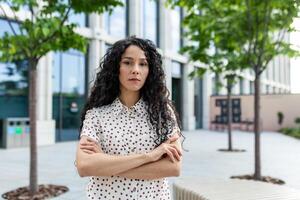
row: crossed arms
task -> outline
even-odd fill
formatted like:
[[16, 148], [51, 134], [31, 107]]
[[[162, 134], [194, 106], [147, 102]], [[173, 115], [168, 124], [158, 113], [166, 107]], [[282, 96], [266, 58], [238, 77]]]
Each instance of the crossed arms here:
[[182, 157], [179, 135], [176, 134], [149, 153], [128, 155], [109, 155], [104, 153], [98, 143], [94, 141], [86, 136], [82, 136], [77, 147], [77, 152], [76, 156], [78, 173], [81, 177], [90, 176], [118, 176], [133, 179], [156, 179], [173, 176], [179, 176], [181, 168], [181, 155]]

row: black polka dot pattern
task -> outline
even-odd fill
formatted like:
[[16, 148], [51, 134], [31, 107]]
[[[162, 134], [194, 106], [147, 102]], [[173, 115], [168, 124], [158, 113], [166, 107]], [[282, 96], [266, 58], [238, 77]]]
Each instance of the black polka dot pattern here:
[[[99, 142], [104, 152], [105, 153], [113, 155], [125, 155], [149, 152], [155, 148], [155, 144], [154, 140], [156, 136], [150, 123], [149, 116], [147, 112], [147, 106], [142, 98], [132, 107], [128, 108], [122, 104], [118, 97], [116, 98], [112, 104], [98, 108], [94, 108], [87, 111], [83, 125], [81, 136], [85, 135]], [[166, 200], [171, 199], [168, 183], [166, 178], [154, 180], [131, 179], [115, 176], [109, 177], [91, 177], [87, 186], [87, 195], [88, 199], [119, 200], [148, 200], [155, 199]], [[175, 126], [171, 134], [174, 134], [179, 128]]]

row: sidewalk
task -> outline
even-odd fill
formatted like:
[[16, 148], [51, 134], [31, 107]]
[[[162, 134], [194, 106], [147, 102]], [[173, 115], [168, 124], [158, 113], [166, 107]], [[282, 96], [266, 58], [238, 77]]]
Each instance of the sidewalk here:
[[[243, 153], [226, 153], [217, 151], [217, 149], [227, 147], [227, 133], [198, 130], [194, 131], [184, 132], [186, 139], [183, 146], [190, 151], [184, 152], [184, 156], [181, 177], [187, 177], [191, 176], [206, 179], [227, 179], [233, 175], [239, 175], [250, 174], [254, 172], [254, 137], [252, 133], [238, 132], [233, 132], [233, 148], [240, 148], [248, 150]], [[39, 147], [38, 154], [39, 184], [50, 184], [65, 185], [71, 190], [55, 199], [71, 200], [74, 199], [85, 199], [85, 186], [87, 182], [87, 178], [80, 178], [73, 164], [75, 156], [77, 142], [66, 142], [53, 145]], [[262, 161], [262, 175], [275, 177], [284, 180], [287, 186], [300, 190], [300, 141], [277, 133], [269, 133], [262, 133], [261, 139]], [[0, 149], [0, 156], [1, 160], [0, 169], [0, 194], [19, 187], [28, 185], [29, 177], [29, 148], [18, 148], [8, 150]], [[176, 179], [171, 177], [170, 181], [171, 183]]]

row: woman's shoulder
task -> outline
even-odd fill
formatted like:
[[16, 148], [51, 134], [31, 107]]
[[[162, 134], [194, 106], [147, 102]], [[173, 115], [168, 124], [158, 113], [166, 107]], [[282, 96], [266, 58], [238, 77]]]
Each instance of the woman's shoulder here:
[[86, 114], [94, 115], [95, 113], [97, 116], [101, 115], [99, 116], [103, 115], [107, 115], [113, 112], [115, 107], [116, 101], [112, 101], [114, 102], [108, 104], [96, 107], [91, 108], [86, 111]]
[[91, 108], [85, 112], [87, 113], [85, 114], [94, 115], [100, 115], [106, 110], [106, 106], [103, 106], [99, 107], [95, 107]]

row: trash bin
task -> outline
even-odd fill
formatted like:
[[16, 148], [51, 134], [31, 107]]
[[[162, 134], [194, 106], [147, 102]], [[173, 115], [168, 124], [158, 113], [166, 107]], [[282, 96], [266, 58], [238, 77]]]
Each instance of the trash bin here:
[[29, 146], [29, 139], [30, 141], [29, 135], [30, 131], [29, 124], [29, 118], [5, 118], [0, 121], [0, 147], [3, 148], [27, 147]]

